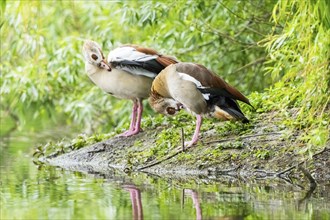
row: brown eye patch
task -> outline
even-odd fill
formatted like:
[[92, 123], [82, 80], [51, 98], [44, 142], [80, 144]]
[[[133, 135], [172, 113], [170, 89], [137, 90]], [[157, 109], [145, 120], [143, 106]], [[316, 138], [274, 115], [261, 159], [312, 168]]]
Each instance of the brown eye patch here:
[[168, 107], [167, 109], [166, 107], [166, 112], [170, 115], [174, 115], [176, 113], [176, 109], [172, 107]]
[[98, 56], [94, 54], [91, 55], [92, 59], [97, 60], [98, 58]]

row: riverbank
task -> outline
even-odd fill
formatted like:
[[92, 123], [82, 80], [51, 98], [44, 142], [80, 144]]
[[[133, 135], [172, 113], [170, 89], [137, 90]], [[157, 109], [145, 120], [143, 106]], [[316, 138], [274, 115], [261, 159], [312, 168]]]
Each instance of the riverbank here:
[[[61, 155], [45, 156], [39, 159], [49, 164], [67, 169], [95, 173], [106, 173], [112, 168], [128, 173], [135, 172], [145, 172], [165, 177], [180, 178], [184, 176], [201, 176], [205, 177], [227, 175], [245, 179], [266, 178], [281, 178], [291, 184], [304, 185], [327, 184], [330, 180], [330, 146], [309, 153], [303, 152], [306, 146], [297, 140], [300, 130], [293, 131], [278, 123], [279, 119], [272, 113], [262, 113], [248, 125], [243, 125], [239, 123], [206, 121], [203, 126], [200, 142], [196, 145], [187, 149], [182, 148], [182, 139], [189, 139], [193, 129], [183, 130], [182, 124], [163, 123], [162, 127], [149, 124], [149, 128], [137, 135], [128, 138], [114, 137]], [[183, 124], [189, 123], [184, 119]]]

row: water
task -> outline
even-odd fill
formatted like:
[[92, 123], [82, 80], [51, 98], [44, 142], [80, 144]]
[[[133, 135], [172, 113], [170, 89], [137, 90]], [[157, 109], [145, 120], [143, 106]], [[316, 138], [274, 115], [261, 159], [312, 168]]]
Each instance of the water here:
[[55, 167], [37, 166], [33, 163], [32, 150], [36, 143], [43, 142], [51, 137], [57, 139], [69, 133], [63, 128], [56, 130], [32, 133], [14, 132], [9, 139], [2, 137], [1, 148], [1, 219], [233, 219], [330, 219], [330, 201], [329, 188], [323, 187], [317, 187], [313, 192], [296, 186], [290, 185], [282, 181], [266, 180], [246, 183], [245, 181], [231, 177], [225, 177], [212, 180], [206, 180], [195, 178], [178, 180], [153, 176], [143, 173], [124, 174], [114, 170], [107, 175], [83, 173], [66, 171]]

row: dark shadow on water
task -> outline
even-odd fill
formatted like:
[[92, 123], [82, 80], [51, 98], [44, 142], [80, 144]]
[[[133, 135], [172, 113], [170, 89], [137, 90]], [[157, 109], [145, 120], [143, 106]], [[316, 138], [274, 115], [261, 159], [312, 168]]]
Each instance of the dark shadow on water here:
[[305, 211], [307, 210], [307, 206], [309, 201], [312, 196], [314, 191], [316, 190], [316, 186], [317, 186], [316, 184], [312, 184], [309, 189], [306, 193], [304, 197], [298, 200], [298, 209], [302, 211], [304, 210]]

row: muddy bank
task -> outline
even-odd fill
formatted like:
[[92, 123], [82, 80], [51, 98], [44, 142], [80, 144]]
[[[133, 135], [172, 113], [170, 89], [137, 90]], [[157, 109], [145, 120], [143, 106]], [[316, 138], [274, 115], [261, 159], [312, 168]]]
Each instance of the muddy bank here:
[[[164, 127], [153, 129], [149, 129], [135, 136], [126, 138], [116, 137], [55, 157], [45, 157], [41, 160], [51, 165], [67, 169], [92, 173], [99, 173], [108, 174], [116, 170], [124, 172], [147, 172], [151, 174], [181, 178], [183, 176], [201, 176], [205, 177], [227, 175], [245, 179], [266, 178], [281, 178], [290, 183], [303, 185], [328, 184], [330, 180], [330, 146], [319, 149], [307, 156], [299, 151], [305, 146], [298, 146], [296, 140], [299, 131], [290, 132], [284, 127], [277, 126], [274, 120], [269, 120], [269, 114], [262, 116], [263, 120], [258, 120], [253, 126], [239, 134], [227, 130], [221, 133], [216, 126], [223, 126], [221, 122], [210, 129], [202, 132], [201, 139], [198, 145], [188, 149], [183, 149], [180, 141], [175, 144], [169, 144], [165, 147], [158, 144], [159, 136]], [[171, 132], [176, 133], [182, 130], [174, 128]], [[189, 133], [183, 138], [190, 139]]]

